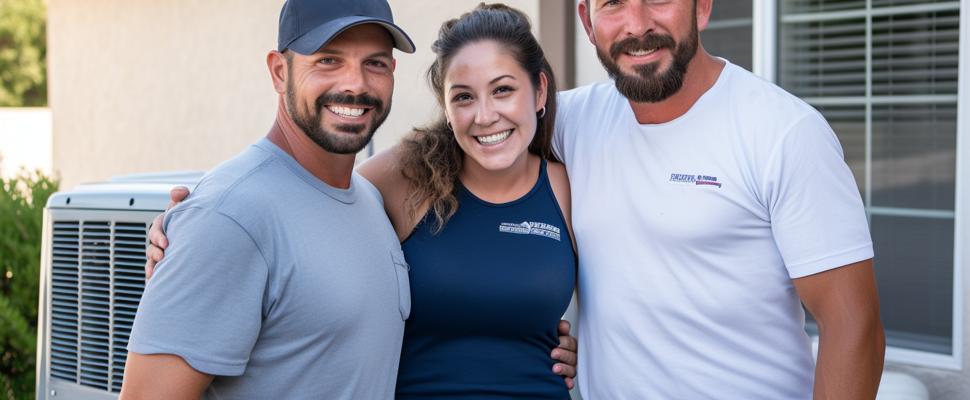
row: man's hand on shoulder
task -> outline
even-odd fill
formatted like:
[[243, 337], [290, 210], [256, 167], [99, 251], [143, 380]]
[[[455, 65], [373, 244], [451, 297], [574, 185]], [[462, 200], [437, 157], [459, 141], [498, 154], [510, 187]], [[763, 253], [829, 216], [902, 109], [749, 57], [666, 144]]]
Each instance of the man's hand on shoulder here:
[[168, 242], [164, 230], [163, 223], [165, 215], [176, 205], [184, 200], [190, 194], [189, 189], [183, 186], [178, 186], [171, 189], [170, 194], [171, 200], [166, 209], [166, 213], [160, 214], [154, 219], [149, 232], [150, 243], [146, 250], [146, 254], [145, 275], [146, 281], [150, 279], [154, 273], [155, 265], [163, 259], [164, 255], [164, 250], [168, 247]]

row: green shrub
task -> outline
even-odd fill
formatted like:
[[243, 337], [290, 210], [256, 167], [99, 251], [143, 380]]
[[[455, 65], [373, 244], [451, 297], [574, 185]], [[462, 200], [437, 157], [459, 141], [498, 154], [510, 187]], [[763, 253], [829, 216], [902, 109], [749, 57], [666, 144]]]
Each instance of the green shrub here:
[[43, 209], [49, 196], [56, 191], [58, 184], [56, 180], [39, 172], [32, 173], [22, 172], [18, 177], [0, 181], [0, 282], [0, 355], [0, 399], [30, 399], [34, 396], [39, 278], [39, 269], [41, 250]]
[[46, 9], [44, 0], [0, 0], [0, 106], [9, 107], [30, 107], [45, 106], [47, 90], [46, 74]]

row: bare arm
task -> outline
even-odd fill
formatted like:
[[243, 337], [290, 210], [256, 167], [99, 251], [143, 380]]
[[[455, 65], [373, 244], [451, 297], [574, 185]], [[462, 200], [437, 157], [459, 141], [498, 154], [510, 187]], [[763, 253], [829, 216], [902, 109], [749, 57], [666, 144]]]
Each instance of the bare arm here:
[[820, 333], [818, 359], [815, 374], [814, 399], [819, 400], [846, 399], [874, 399], [878, 388], [883, 368], [885, 347], [885, 338], [879, 314], [879, 303], [871, 259], [813, 275], [793, 280], [796, 289], [802, 301], [818, 323]]
[[205, 374], [194, 369], [179, 356], [168, 354], [146, 355], [129, 352], [127, 359], [122, 387], [119, 400], [138, 400], [199, 399], [212, 380], [214, 376]]

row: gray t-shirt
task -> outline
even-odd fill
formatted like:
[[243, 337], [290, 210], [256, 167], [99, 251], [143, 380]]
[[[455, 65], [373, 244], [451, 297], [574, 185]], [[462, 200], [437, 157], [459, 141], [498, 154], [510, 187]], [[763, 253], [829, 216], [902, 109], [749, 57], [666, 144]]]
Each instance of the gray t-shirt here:
[[348, 191], [330, 187], [302, 168], [292, 157], [265, 139], [208, 173], [188, 199], [168, 213], [165, 222], [170, 246], [147, 286], [135, 320], [128, 351], [144, 354], [176, 354], [198, 371], [217, 376], [206, 392], [206, 398], [268, 398], [393, 399], [405, 319], [411, 311], [408, 272], [397, 238], [383, 210], [379, 191], [356, 173]]

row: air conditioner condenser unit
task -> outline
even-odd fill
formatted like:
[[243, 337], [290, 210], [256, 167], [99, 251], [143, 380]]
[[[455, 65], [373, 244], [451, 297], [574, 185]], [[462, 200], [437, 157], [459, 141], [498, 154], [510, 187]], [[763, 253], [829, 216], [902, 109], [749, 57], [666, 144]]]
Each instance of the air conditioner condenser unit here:
[[121, 387], [127, 353], [126, 347], [135, 315], [144, 287], [145, 248], [148, 243], [147, 233], [152, 220], [168, 205], [170, 188], [180, 185], [194, 188], [203, 175], [200, 171], [170, 174], [141, 174], [115, 178], [103, 183], [81, 185], [69, 192], [58, 192], [49, 198], [44, 215], [44, 228], [42, 249], [38, 322], [37, 399], [116, 399]]

